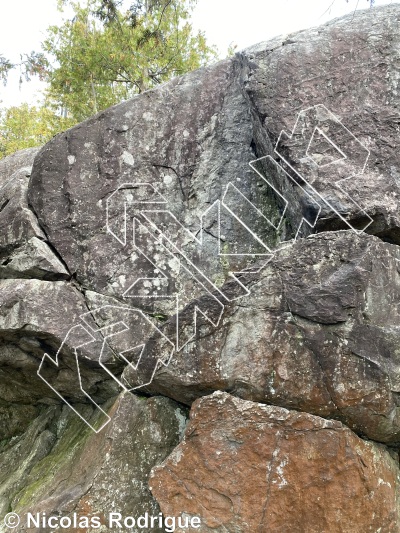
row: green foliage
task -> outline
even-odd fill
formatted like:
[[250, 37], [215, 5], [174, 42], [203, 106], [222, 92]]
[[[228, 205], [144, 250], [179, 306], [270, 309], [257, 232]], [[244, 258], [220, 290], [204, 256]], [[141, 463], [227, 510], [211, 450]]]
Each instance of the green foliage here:
[[14, 65], [7, 59], [4, 56], [0, 55], [0, 79], [3, 83], [4, 85], [6, 84], [9, 71], [14, 68]]
[[43, 144], [57, 133], [77, 123], [110, 106], [164, 82], [173, 77], [192, 70], [216, 59], [216, 51], [207, 45], [203, 32], [194, 33], [189, 19], [196, 0], [136, 0], [126, 9], [124, 0], [85, 0], [84, 6], [71, 0], [57, 0], [61, 10], [67, 5], [72, 8], [73, 16], [59, 27], [53, 26], [49, 28], [40, 53], [32, 52], [21, 57], [20, 63], [14, 64], [0, 54], [0, 82], [6, 83], [8, 74], [12, 69], [20, 68], [20, 82], [35, 76], [48, 82], [46, 93], [46, 106], [40, 108], [24, 104], [18, 107], [0, 110], [0, 158], [18, 150]]
[[66, 119], [58, 116], [48, 108], [44, 107], [39, 108], [26, 104], [22, 104], [21, 106], [0, 110], [0, 159], [21, 149], [42, 145], [50, 139], [57, 133], [67, 128], [72, 125], [71, 119]]
[[194, 34], [189, 19], [195, 0], [148, 0], [144, 2], [137, 0], [127, 11], [122, 11], [122, 0], [88, 0], [84, 8], [73, 2], [63, 1], [72, 5], [74, 16], [60, 27], [49, 27], [47, 38], [43, 44], [46, 64], [39, 62], [38, 66], [47, 69], [49, 85], [48, 97], [60, 107], [66, 109], [76, 121], [80, 121], [112, 105], [164, 82], [173, 77], [192, 70], [216, 58], [216, 51], [208, 46], [202, 32]]
[[23, 79], [29, 82], [32, 76], [37, 76], [41, 81], [46, 80], [48, 63], [46, 57], [43, 53], [37, 53], [33, 51], [31, 54], [25, 54], [21, 55], [19, 63], [13, 63], [2, 55], [0, 55], [0, 80], [6, 85], [9, 72], [16, 68], [20, 68], [20, 82], [22, 83]]

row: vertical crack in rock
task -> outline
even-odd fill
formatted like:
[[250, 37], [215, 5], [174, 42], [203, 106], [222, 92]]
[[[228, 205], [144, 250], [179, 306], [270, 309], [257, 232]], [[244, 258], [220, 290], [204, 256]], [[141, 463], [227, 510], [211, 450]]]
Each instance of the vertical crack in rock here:
[[[149, 513], [202, 518], [200, 533], [237, 531], [394, 532], [399, 531], [400, 347], [400, 173], [398, 169], [400, 8], [393, 5], [337, 20], [323, 26], [256, 45], [214, 65], [197, 70], [104, 111], [51, 140], [44, 148], [20, 152], [0, 161], [0, 467], [0, 521], [8, 511], [101, 515], [111, 510], [131, 514]], [[96, 339], [78, 349], [84, 390], [112, 417], [101, 433], [95, 434], [68, 406], [52, 405], [61, 400], [35, 375], [44, 351], [54, 358], [71, 328], [81, 323], [85, 314]], [[116, 381], [98, 367], [107, 329], [130, 315], [132, 327], [125, 339], [130, 348], [143, 339], [146, 373], [157, 361], [157, 370], [146, 387], [139, 369], [118, 357], [124, 350], [108, 336], [104, 364], [140, 395], [119, 393]], [[99, 414], [81, 390], [74, 367], [74, 340], [65, 341], [57, 369], [49, 364], [51, 381], [88, 423], [98, 423]], [[153, 227], [143, 213], [158, 195], [171, 215], [150, 219], [190, 259], [178, 270], [169, 249], [151, 239]], [[137, 295], [135, 281], [154, 279], [154, 271], [168, 272], [165, 290], [157, 300], [145, 284]], [[273, 250], [284, 240], [298, 237], [267, 260], [254, 244], [246, 227]], [[170, 347], [164, 338], [175, 340], [177, 334], [188, 343], [169, 360]], [[159, 327], [143, 337], [136, 311]], [[186, 412], [182, 405], [191, 407], [191, 420], [181, 441]], [[173, 294], [184, 293], [177, 317]], [[142, 224], [133, 242], [133, 218]], [[284, 214], [279, 233], [271, 226]], [[200, 270], [196, 275], [186, 268], [190, 261]], [[356, 233], [367, 220], [372, 220], [364, 233]], [[239, 272], [238, 281], [228, 280], [231, 272]], [[205, 311], [194, 323], [194, 309]], [[221, 293], [227, 297], [220, 315]], [[205, 318], [218, 316], [214, 325]]]

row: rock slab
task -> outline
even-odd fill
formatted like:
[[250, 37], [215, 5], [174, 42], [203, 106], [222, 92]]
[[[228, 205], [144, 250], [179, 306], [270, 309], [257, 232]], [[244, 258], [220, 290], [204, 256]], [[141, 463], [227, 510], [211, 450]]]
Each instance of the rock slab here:
[[[156, 397], [149, 399], [139, 398], [131, 394], [122, 394], [113, 402], [108, 402], [106, 408], [111, 420], [104, 430], [95, 434], [68, 408], [50, 407], [32, 422], [25, 434], [0, 447], [0, 493], [2, 500], [0, 519], [11, 510], [21, 516], [20, 532], [38, 533], [48, 528], [26, 527], [26, 517], [28, 512], [35, 516], [73, 517], [74, 513], [81, 517], [99, 517], [102, 529], [107, 531], [109, 512], [121, 513], [123, 517], [144, 515], [159, 516], [159, 507], [148, 489], [148, 478], [151, 468], [165, 459], [181, 439], [186, 423], [186, 411], [168, 398]], [[98, 416], [89, 406], [81, 404], [76, 408], [95, 425]], [[84, 527], [78, 531], [95, 532], [97, 528]], [[1, 522], [0, 531], [10, 533], [11, 529], [4, 529]], [[152, 531], [161, 533], [164, 529], [156, 527]]]
[[[156, 394], [164, 394], [189, 405], [197, 398], [217, 390], [223, 390], [247, 400], [268, 403], [340, 420], [358, 434], [374, 440], [397, 445], [400, 440], [399, 371], [400, 316], [397, 303], [400, 299], [399, 254], [398, 247], [384, 242], [375, 237], [350, 231], [320, 233], [299, 241], [278, 253], [255, 274], [243, 274], [240, 281], [248, 288], [249, 294], [225, 306], [224, 314], [216, 326], [204, 319], [198, 321], [195, 337], [180, 351], [175, 353], [167, 367], [160, 363], [151, 384], [143, 389]], [[126, 368], [124, 374], [127, 384], [138, 385], [147, 367], [166, 358], [163, 338], [154, 337], [145, 348], [146, 361], [142, 369]], [[193, 334], [193, 313], [198, 301], [193, 301], [179, 316], [179, 326], [183, 336]], [[212, 317], [214, 301], [204, 296], [201, 303]], [[161, 328], [167, 336], [175, 327], [175, 319], [171, 319]], [[235, 287], [224, 285], [226, 294]]]
[[202, 523], [199, 532], [263, 532], [280, 533], [291, 531], [298, 533], [361, 533], [383, 531], [390, 533], [398, 532], [398, 503], [396, 493], [399, 481], [396, 462], [384, 447], [362, 440], [340, 423], [280, 408], [241, 400], [225, 393], [217, 392], [194, 403], [183, 441], [161, 465], [153, 469], [150, 479], [150, 487], [164, 514], [171, 516], [200, 516]]

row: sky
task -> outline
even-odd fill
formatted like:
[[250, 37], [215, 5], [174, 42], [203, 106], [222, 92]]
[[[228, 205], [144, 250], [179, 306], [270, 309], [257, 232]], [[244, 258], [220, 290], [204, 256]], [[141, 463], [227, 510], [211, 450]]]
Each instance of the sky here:
[[[230, 44], [236, 45], [238, 50], [279, 35], [319, 25], [331, 19], [353, 12], [357, 9], [369, 9], [369, 0], [215, 0], [198, 0], [192, 19], [194, 28], [204, 31], [209, 43], [217, 46], [223, 58]], [[57, 11], [57, 0], [2, 0], [2, 15], [0, 19], [0, 54], [17, 63], [21, 53], [40, 50], [40, 44], [44, 39], [47, 27], [54, 24], [60, 24], [63, 15]], [[10, 78], [6, 87], [0, 86], [0, 107], [7, 107], [27, 102], [32, 105], [39, 101], [44, 84], [34, 80], [28, 83], [19, 84], [19, 73], [15, 72]], [[400, 0], [375, 0], [376, 6], [400, 2]]]

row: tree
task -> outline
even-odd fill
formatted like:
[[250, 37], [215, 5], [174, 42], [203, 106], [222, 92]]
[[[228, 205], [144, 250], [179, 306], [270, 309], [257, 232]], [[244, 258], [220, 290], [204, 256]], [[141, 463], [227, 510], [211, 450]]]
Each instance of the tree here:
[[31, 77], [37, 75], [41, 81], [46, 79], [47, 72], [44, 66], [46, 62], [46, 57], [41, 53], [31, 52], [31, 54], [25, 54], [21, 55], [19, 63], [13, 63], [2, 55], [0, 55], [0, 80], [6, 85], [9, 72], [14, 69], [19, 68], [20, 70], [20, 84], [25, 78], [25, 81], [30, 81]]
[[189, 18], [196, 0], [138, 0], [123, 12], [123, 0], [88, 0], [84, 8], [70, 0], [64, 0], [61, 4], [69, 4], [73, 10], [73, 18], [67, 21], [60, 27], [50, 27], [43, 48], [43, 54], [37, 56], [38, 60], [35, 66], [40, 72], [46, 71], [49, 84], [47, 95], [53, 106], [66, 110], [76, 121], [80, 121], [112, 105], [155, 86], [173, 77], [187, 72], [216, 59], [216, 51], [207, 45], [203, 32], [194, 33]]
[[[198, 0], [128, 0], [106, 0], [84, 0], [84, 6], [72, 0], [58, 0], [59, 8], [71, 7], [73, 16], [59, 27], [55, 26], [49, 28], [41, 51], [22, 55], [19, 63], [13, 63], [0, 54], [0, 82], [6, 83], [8, 74], [12, 69], [19, 68], [21, 82], [35, 76], [48, 82], [45, 108], [22, 106], [0, 111], [0, 157], [22, 148], [42, 144], [56, 133], [110, 106], [162, 83], [175, 76], [183, 74], [218, 58], [215, 49], [207, 44], [203, 32], [194, 33], [190, 20], [191, 11]], [[369, 0], [371, 8], [375, 1]]]
[[46, 107], [42, 107], [38, 108], [27, 104], [22, 104], [21, 106], [0, 110], [0, 159], [21, 149], [42, 145], [50, 139], [57, 133], [66, 129], [72, 125], [72, 121], [61, 117], [54, 114], [52, 110]]
[[39, 107], [26, 105], [0, 110], [0, 158], [21, 149], [43, 144], [57, 133], [90, 116], [97, 112], [167, 80], [196, 68], [216, 58], [216, 51], [207, 45], [204, 35], [200, 32], [195, 34], [189, 22], [190, 14], [196, 0], [137, 0], [128, 8], [124, 8], [124, 0], [85, 0], [84, 7], [72, 0], [59, 0], [59, 9], [67, 5], [71, 7], [73, 16], [59, 27], [53, 26], [48, 29], [46, 39], [42, 46], [42, 51], [23, 55], [19, 63], [13, 63], [0, 54], [0, 81], [6, 83], [8, 74], [12, 69], [19, 68], [21, 82], [35, 76], [48, 82], [45, 106]]
[[7, 59], [4, 56], [0, 55], [0, 80], [4, 82], [2, 83], [5, 85], [7, 81], [8, 74], [13, 67], [14, 69], [14, 65]]

